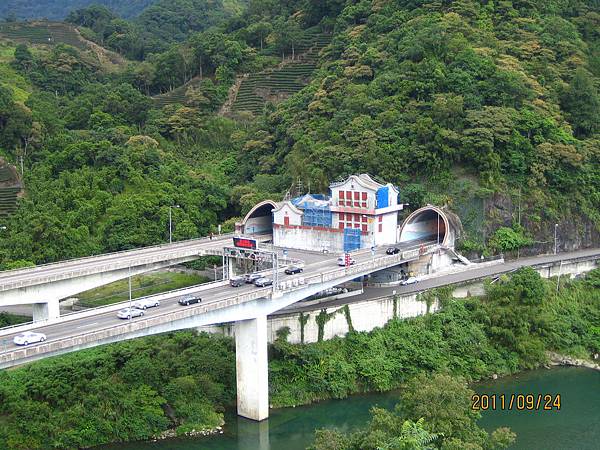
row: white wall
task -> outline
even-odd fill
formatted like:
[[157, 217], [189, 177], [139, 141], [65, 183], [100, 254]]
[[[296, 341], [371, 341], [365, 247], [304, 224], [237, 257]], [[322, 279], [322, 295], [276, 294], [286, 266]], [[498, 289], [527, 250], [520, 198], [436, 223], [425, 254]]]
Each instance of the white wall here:
[[289, 217], [289, 221], [290, 225], [301, 225], [302, 221], [302, 215], [293, 210], [289, 204], [284, 204], [278, 211], [273, 212], [273, 223], [284, 225], [284, 218], [286, 215]]
[[330, 252], [343, 252], [343, 234], [342, 232], [311, 228], [294, 228], [274, 227], [273, 232], [273, 240], [275, 245], [281, 247], [321, 251], [325, 248]]

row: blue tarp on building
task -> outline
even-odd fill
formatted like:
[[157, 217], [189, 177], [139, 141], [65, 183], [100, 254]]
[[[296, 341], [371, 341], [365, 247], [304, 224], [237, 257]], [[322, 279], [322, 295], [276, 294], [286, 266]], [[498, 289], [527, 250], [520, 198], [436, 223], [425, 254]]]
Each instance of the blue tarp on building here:
[[344, 228], [344, 252], [347, 252], [361, 248], [361, 229]]
[[385, 186], [378, 189], [376, 194], [377, 200], [377, 208], [385, 208], [389, 206], [389, 190], [388, 186]]

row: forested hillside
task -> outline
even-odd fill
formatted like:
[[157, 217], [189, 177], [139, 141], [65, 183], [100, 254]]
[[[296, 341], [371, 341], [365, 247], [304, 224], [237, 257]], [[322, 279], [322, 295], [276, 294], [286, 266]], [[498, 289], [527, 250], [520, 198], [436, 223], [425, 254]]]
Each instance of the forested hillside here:
[[124, 18], [128, 18], [136, 16], [148, 6], [156, 2], [158, 0], [34, 0], [4, 0], [0, 5], [0, 19], [37, 19], [46, 18], [52, 20], [63, 20], [72, 10], [89, 6], [93, 4], [105, 6]]
[[[7, 230], [0, 244], [1, 267], [43, 262], [165, 241], [168, 205], [181, 204], [175, 215], [176, 239], [206, 234], [220, 223], [230, 224], [261, 198], [278, 198], [297, 179], [314, 190], [325, 189], [329, 181], [353, 172], [367, 172], [400, 185], [402, 200], [415, 209], [425, 203], [447, 204], [460, 215], [466, 231], [460, 249], [477, 255], [511, 251], [545, 251], [550, 248], [555, 224], [559, 224], [559, 247], [569, 249], [600, 242], [600, 97], [600, 6], [594, 1], [539, 2], [511, 1], [484, 4], [471, 0], [449, 2], [308, 0], [294, 1], [253, 0], [246, 3], [197, 0], [159, 1], [134, 20], [125, 21], [102, 7], [73, 11], [68, 18], [87, 37], [128, 57], [133, 61], [117, 73], [107, 73], [69, 46], [17, 46], [5, 63], [20, 88], [0, 91], [0, 154], [13, 163], [23, 155], [27, 193], [16, 212], [6, 222]], [[308, 29], [332, 40], [313, 60], [317, 70], [304, 89], [278, 105], [270, 102], [232, 120], [217, 115], [237, 77], [291, 61]], [[149, 97], [170, 92], [188, 83], [179, 103], [153, 103]], [[158, 29], [139, 25], [155, 17], [150, 11], [159, 13]]]

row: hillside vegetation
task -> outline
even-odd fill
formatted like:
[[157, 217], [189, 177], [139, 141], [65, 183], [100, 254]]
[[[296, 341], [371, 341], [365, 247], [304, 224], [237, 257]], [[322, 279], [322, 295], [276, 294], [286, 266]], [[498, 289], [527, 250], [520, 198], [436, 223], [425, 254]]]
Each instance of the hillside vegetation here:
[[[593, 1], [485, 3], [463, 0], [450, 3], [390, 0], [349, 2], [305, 0], [297, 2], [250, 1], [237, 16], [214, 13], [212, 28], [198, 31], [208, 5], [197, 8], [194, 23], [185, 23], [185, 11], [197, 4], [182, 0], [181, 9], [155, 3], [163, 28], [153, 31], [153, 39], [166, 32], [182, 42], [152, 50], [134, 22], [123, 21], [99, 6], [75, 11], [69, 17], [82, 33], [122, 53], [145, 59], [116, 74], [108, 74], [66, 45], [57, 45], [45, 52], [21, 47], [9, 65], [33, 87], [23, 109], [13, 98], [3, 113], [13, 125], [0, 142], [3, 152], [13, 161], [24, 154], [28, 194], [12, 217], [8, 241], [0, 242], [0, 253], [5, 261], [40, 262], [161, 242], [166, 234], [166, 209], [173, 204], [186, 205], [177, 212], [177, 237], [194, 237], [226, 222], [227, 227], [262, 198], [280, 198], [293, 180], [323, 191], [331, 180], [356, 172], [367, 172], [400, 186], [402, 201], [415, 208], [426, 203], [447, 204], [460, 213], [465, 229], [460, 249], [477, 255], [513, 251], [547, 252], [553, 244], [554, 224], [558, 224], [559, 249], [571, 249], [600, 242], [600, 128], [598, 7]], [[236, 122], [218, 116], [234, 81], [246, 73], [232, 108]], [[36, 236], [26, 223], [39, 223]], [[225, 12], [225, 3], [218, 2], [215, 8]]]
[[121, 16], [125, 18], [133, 17], [139, 14], [148, 6], [156, 2], [158, 0], [37, 0], [33, 1], [29, 0], [4, 0], [0, 5], [0, 19], [16, 19], [20, 20], [29, 19], [40, 19], [63, 20], [72, 10], [89, 6], [93, 4], [105, 6]]

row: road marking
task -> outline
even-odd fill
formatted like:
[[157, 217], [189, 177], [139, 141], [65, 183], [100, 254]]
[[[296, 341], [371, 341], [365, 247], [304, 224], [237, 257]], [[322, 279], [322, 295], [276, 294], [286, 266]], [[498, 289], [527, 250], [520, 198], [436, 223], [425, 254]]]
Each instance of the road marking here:
[[78, 329], [83, 328], [98, 324], [98, 322], [93, 323], [89, 324], [88, 324], [77, 327], [75, 328]]

